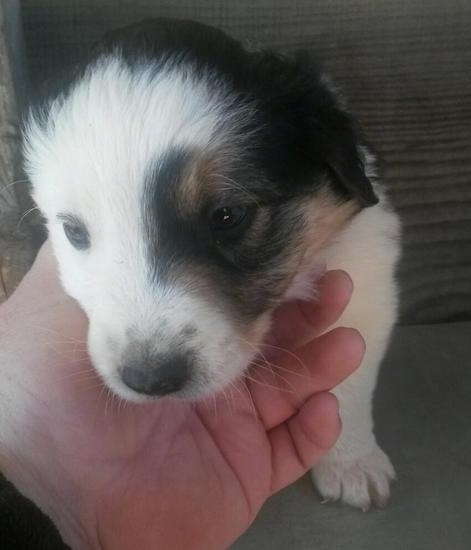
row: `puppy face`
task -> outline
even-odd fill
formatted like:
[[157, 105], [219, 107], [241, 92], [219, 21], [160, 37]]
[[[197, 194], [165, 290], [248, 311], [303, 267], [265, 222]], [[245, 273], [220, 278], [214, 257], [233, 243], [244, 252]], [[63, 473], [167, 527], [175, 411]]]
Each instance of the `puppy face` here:
[[272, 310], [284, 299], [297, 293], [313, 265], [312, 256], [362, 207], [376, 202], [371, 186], [363, 171], [353, 127], [318, 76], [299, 61], [290, 61], [266, 54], [249, 54], [222, 33], [200, 25], [162, 20], [127, 29], [106, 39], [103, 48], [71, 84], [39, 113], [31, 116], [25, 127], [25, 157], [36, 201], [46, 217], [65, 289], [79, 302], [89, 317], [89, 348], [93, 362], [111, 389], [127, 399], [138, 400], [170, 394], [191, 400], [218, 391], [239, 376], [256, 353], [269, 326]]

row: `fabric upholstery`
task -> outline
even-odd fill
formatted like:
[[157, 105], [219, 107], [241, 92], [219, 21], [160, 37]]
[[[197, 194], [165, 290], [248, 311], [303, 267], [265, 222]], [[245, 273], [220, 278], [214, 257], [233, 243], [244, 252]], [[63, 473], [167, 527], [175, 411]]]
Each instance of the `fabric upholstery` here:
[[375, 401], [375, 413], [378, 439], [393, 461], [398, 477], [392, 488], [392, 497], [387, 509], [365, 513], [335, 504], [321, 505], [309, 479], [305, 478], [269, 501], [251, 529], [233, 546], [233, 550], [285, 550], [290, 548], [297, 550], [467, 550], [471, 547], [471, 431], [468, 424], [471, 414], [471, 373], [469, 365], [471, 322], [397, 328], [382, 371]]
[[18, 130], [17, 103], [22, 81], [22, 66], [20, 26], [18, 4], [13, 0], [4, 0], [0, 5], [0, 304], [9, 296], [31, 264], [33, 257], [30, 233], [21, 218], [24, 208], [16, 191], [23, 183], [18, 173]]

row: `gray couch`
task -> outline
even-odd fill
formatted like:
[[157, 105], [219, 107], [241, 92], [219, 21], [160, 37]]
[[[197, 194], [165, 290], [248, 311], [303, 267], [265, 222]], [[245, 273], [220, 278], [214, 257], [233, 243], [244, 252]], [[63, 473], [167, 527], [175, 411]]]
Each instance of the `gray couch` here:
[[[382, 160], [383, 177], [403, 221], [403, 256], [398, 273], [401, 286], [401, 317], [382, 370], [375, 403], [376, 429], [379, 441], [392, 458], [398, 473], [389, 507], [364, 514], [338, 505], [321, 505], [307, 477], [270, 500], [250, 530], [234, 545], [234, 549], [307, 550], [322, 549], [383, 550], [470, 550], [471, 544], [471, 365], [468, 356], [471, 351], [471, 38], [471, 2], [434, 0], [277, 0], [218, 2], [214, 0], [186, 0], [176, 3], [165, 0], [23, 0], [21, 18], [24, 40], [24, 63], [31, 89], [76, 59], [105, 30], [150, 16], [159, 15], [192, 18], [220, 26], [252, 46], [268, 47], [290, 52], [303, 47], [315, 53], [341, 87]], [[0, 522], [0, 533], [34, 512], [5, 484], [4, 498], [0, 500], [0, 517], [13, 517], [9, 524]], [[11, 548], [55, 548], [54, 536], [47, 523], [34, 521], [31, 541]], [[14, 72], [17, 98], [27, 96], [26, 81], [16, 65]], [[16, 2], [4, 1], [12, 25]], [[10, 66], [12, 53], [18, 51], [18, 42], [9, 50]], [[21, 195], [16, 206], [19, 212], [23, 206]]]

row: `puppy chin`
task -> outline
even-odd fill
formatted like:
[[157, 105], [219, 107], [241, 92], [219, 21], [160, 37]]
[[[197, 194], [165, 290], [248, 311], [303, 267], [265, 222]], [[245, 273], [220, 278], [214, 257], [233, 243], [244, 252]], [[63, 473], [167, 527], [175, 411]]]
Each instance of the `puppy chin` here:
[[[186, 386], [180, 390], [170, 394], [161, 396], [148, 395], [134, 391], [123, 383], [118, 373], [103, 373], [103, 368], [96, 366], [96, 370], [107, 388], [118, 397], [130, 402], [141, 404], [158, 401], [167, 398], [190, 402], [196, 402], [203, 401], [223, 391], [240, 377], [235, 377], [234, 380], [226, 380], [225, 383], [221, 381], [214, 381], [210, 383], [196, 380], [188, 382]], [[240, 378], [243, 374], [245, 369], [241, 367]]]
[[215, 328], [211, 334], [202, 322], [200, 330], [204, 337], [196, 339], [189, 337], [178, 342], [172, 335], [160, 341], [154, 332], [150, 332], [153, 336], [147, 336], [144, 341], [153, 343], [150, 348], [155, 354], [156, 362], [160, 354], [173, 350], [172, 343], [185, 355], [193, 357], [186, 382], [175, 391], [158, 395], [151, 395], [128, 386], [122, 377], [122, 368], [135, 360], [134, 349], [130, 359], [126, 355], [126, 350], [130, 350], [129, 334], [118, 325], [104, 324], [101, 319], [89, 318], [88, 347], [91, 360], [100, 377], [111, 391], [124, 400], [139, 403], [155, 401], [165, 397], [192, 402], [203, 400], [225, 390], [241, 378], [250, 364], [261, 349], [261, 343], [271, 325], [271, 313], [265, 313], [252, 323], [237, 322], [233, 319], [219, 324], [212, 323], [218, 330], [217, 335]]
[[180, 390], [164, 395], [150, 395], [133, 390], [124, 383], [116, 366], [105, 346], [97, 345], [97, 340], [91, 339], [89, 343], [89, 354], [95, 369], [107, 388], [118, 397], [127, 401], [137, 403], [148, 403], [167, 398], [190, 402], [203, 401], [225, 390], [241, 378], [256, 355], [256, 348], [243, 346], [237, 349], [233, 346], [225, 357], [221, 357], [215, 364], [209, 361], [202, 361], [200, 368], [196, 367], [188, 381]]

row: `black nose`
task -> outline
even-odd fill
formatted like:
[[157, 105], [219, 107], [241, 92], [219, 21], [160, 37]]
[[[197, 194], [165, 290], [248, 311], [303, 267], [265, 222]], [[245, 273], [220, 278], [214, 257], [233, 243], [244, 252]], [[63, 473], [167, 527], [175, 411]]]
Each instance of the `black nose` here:
[[121, 376], [124, 383], [129, 387], [139, 393], [150, 395], [161, 396], [176, 392], [182, 388], [188, 380], [189, 374], [189, 362], [187, 358], [179, 355], [173, 355], [155, 360], [151, 363], [145, 362], [130, 362], [122, 369]]

